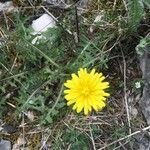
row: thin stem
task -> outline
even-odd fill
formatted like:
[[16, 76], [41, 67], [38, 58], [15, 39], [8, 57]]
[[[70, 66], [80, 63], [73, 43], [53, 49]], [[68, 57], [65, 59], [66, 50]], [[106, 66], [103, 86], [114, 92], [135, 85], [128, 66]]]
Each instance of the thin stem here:
[[56, 67], [59, 68], [59, 65], [56, 63], [48, 56], [35, 46], [29, 42], [24, 39], [27, 43], [31, 46], [39, 53], [44, 57], [52, 64]]

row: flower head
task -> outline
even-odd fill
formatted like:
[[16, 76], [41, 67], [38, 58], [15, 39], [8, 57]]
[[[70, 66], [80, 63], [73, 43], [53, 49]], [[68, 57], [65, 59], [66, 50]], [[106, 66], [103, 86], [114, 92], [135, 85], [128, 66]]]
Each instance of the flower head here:
[[67, 80], [64, 84], [68, 89], [64, 90], [65, 96], [66, 101], [67, 99], [67, 104], [68, 106], [72, 104], [74, 104], [73, 109], [77, 111], [77, 113], [79, 113], [83, 110], [84, 110], [84, 114], [86, 115], [90, 112], [92, 111], [92, 107], [95, 111], [101, 110], [106, 104], [105, 105], [106, 97], [110, 96], [109, 95], [109, 93], [103, 91], [109, 87], [109, 83], [108, 82], [104, 82], [102, 81], [106, 78], [101, 74], [103, 73], [96, 73], [94, 68], [90, 73], [88, 73], [86, 68], [80, 68], [79, 72], [78, 70], [78, 75], [74, 74], [72, 74], [72, 78], [71, 80]]

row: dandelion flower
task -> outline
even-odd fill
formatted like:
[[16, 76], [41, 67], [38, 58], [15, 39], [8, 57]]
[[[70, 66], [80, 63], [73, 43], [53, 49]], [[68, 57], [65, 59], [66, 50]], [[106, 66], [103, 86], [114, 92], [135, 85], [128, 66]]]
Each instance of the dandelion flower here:
[[96, 111], [98, 111], [105, 107], [106, 99], [109, 95], [109, 93], [105, 92], [105, 88], [106, 90], [109, 86], [109, 84], [110, 83], [102, 81], [106, 78], [101, 74], [103, 73], [96, 73], [94, 68], [90, 73], [88, 73], [86, 68], [80, 68], [79, 72], [78, 70], [78, 75], [74, 74], [72, 74], [72, 78], [71, 80], [67, 80], [65, 84], [64, 82], [64, 86], [68, 88], [64, 90], [65, 96], [66, 101], [67, 99], [67, 104], [68, 106], [74, 104], [73, 106], [73, 110], [76, 110], [78, 114], [79, 113], [83, 110], [85, 115], [88, 115], [92, 110], [93, 109]]

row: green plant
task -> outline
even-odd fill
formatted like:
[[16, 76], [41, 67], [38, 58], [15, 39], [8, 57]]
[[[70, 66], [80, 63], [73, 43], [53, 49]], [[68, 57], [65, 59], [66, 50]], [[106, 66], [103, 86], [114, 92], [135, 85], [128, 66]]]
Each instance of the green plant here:
[[150, 45], [150, 37], [149, 36], [145, 36], [147, 37], [141, 39], [139, 44], [136, 46], [136, 50], [137, 54], [139, 54], [141, 57]]
[[70, 130], [71, 129], [68, 129], [63, 136], [63, 141], [64, 139], [65, 143], [67, 143], [71, 145], [70, 148], [72, 150], [80, 150], [80, 149], [84, 150], [88, 150], [90, 145], [89, 141], [84, 133], [80, 133], [80, 132], [74, 129]]
[[146, 0], [128, 0], [127, 6], [128, 10], [128, 21], [130, 29], [134, 31], [137, 30], [137, 26], [138, 27], [141, 20], [142, 20], [146, 13], [146, 8], [144, 6], [145, 3], [146, 5], [149, 9], [150, 3], [150, 2]]

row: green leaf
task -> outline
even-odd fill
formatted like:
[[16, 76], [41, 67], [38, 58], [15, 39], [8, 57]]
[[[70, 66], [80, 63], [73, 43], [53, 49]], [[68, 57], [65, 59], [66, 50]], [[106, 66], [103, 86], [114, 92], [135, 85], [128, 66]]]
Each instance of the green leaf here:
[[129, 16], [128, 20], [130, 28], [133, 30], [136, 30], [138, 25], [139, 25], [139, 24], [141, 20], [144, 15], [144, 8], [143, 1], [141, 0], [128, 0], [128, 8], [129, 14], [128, 14]]
[[150, 0], [143, 0], [144, 4], [150, 9]]
[[52, 112], [51, 112], [53, 116], [56, 116], [59, 112], [59, 111], [55, 109], [54, 108]]
[[146, 37], [142, 39], [141, 39], [140, 43], [136, 46], [136, 50], [137, 54], [142, 55], [143, 55], [143, 54], [146, 49], [146, 47], [150, 46], [150, 37]]
[[45, 119], [48, 123], [53, 123], [53, 120], [50, 115], [47, 115]]

